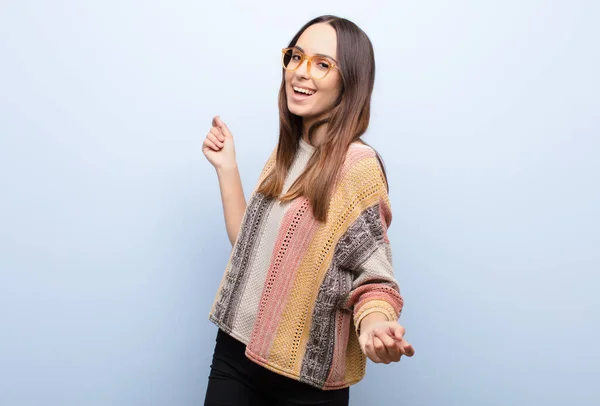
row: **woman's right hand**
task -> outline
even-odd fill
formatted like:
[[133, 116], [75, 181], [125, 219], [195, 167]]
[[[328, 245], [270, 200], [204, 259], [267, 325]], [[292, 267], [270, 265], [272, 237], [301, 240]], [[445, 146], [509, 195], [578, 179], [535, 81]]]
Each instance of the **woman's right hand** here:
[[212, 126], [203, 143], [203, 152], [208, 161], [213, 165], [216, 170], [235, 168], [237, 165], [233, 137], [225, 123], [221, 120], [219, 116], [215, 116], [212, 122]]

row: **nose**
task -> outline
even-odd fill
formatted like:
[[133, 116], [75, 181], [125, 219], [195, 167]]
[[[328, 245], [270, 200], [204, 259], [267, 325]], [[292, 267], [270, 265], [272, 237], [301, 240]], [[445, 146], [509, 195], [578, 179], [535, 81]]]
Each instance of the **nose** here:
[[309, 79], [310, 78], [309, 71], [309, 62], [308, 60], [304, 60], [300, 66], [295, 70], [295, 74], [297, 78]]

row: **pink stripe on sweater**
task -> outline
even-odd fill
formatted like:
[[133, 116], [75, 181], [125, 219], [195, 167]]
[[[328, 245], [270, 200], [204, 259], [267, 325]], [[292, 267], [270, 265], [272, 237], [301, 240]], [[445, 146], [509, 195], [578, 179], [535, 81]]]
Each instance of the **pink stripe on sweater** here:
[[338, 181], [346, 177], [347, 172], [360, 160], [364, 158], [371, 157], [375, 156], [375, 152], [371, 148], [363, 145], [352, 144], [349, 149], [345, 160], [339, 175], [337, 178]]
[[[253, 330], [249, 346], [254, 354], [268, 359], [269, 351], [276, 334], [278, 325], [290, 294], [297, 271], [315, 232], [318, 228], [318, 223], [309, 215], [297, 215], [297, 213], [305, 213], [312, 209], [306, 198], [297, 198], [291, 204], [283, 218], [275, 244], [264, 288], [261, 297], [258, 314], [255, 324], [262, 328]], [[293, 246], [286, 243], [291, 235], [296, 235], [301, 238]]]
[[[298, 268], [315, 233], [320, 225], [311, 215], [302, 216], [297, 218], [296, 213], [302, 210], [311, 211], [312, 207], [306, 198], [300, 197], [292, 202], [282, 220], [274, 247], [264, 288], [262, 293], [257, 316], [254, 326], [261, 326], [260, 330], [254, 328], [248, 346], [252, 353], [259, 357], [268, 359], [271, 346], [275, 338], [278, 326], [289, 297]], [[348, 171], [360, 160], [374, 155], [374, 151], [368, 147], [354, 144], [350, 148], [343, 166], [336, 180], [335, 184], [345, 177]], [[287, 235], [297, 235], [302, 237], [301, 241], [297, 239], [297, 244], [287, 245]]]
[[370, 300], [377, 299], [383, 300], [390, 304], [398, 314], [402, 310], [403, 304], [403, 300], [399, 293], [394, 289], [384, 284], [367, 284], [360, 287], [353, 292], [349, 305], [354, 305], [354, 312], [357, 313], [363, 305]]

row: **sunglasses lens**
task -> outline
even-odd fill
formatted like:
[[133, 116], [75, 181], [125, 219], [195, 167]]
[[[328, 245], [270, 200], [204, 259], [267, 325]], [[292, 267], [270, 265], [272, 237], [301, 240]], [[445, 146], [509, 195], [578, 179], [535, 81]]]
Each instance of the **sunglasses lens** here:
[[303, 56], [298, 50], [290, 49], [283, 54], [282, 60], [283, 68], [290, 70], [294, 70], [298, 68], [303, 58]]
[[332, 64], [327, 58], [320, 58], [316, 57], [318, 58], [313, 58], [311, 65], [311, 76], [315, 79], [322, 79], [328, 72], [331, 68]]

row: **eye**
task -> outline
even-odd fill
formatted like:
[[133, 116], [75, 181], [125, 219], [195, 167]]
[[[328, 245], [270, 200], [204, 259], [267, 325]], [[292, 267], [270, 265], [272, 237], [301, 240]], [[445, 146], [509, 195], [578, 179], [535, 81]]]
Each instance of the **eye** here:
[[329, 69], [331, 65], [331, 63], [325, 59], [317, 59], [319, 60], [315, 60], [315, 66], [321, 70], [323, 70], [325, 71]]

